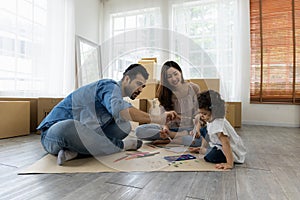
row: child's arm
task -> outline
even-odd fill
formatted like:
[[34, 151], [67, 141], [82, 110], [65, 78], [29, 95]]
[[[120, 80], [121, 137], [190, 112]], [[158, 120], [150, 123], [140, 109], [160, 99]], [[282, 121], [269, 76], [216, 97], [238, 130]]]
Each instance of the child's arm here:
[[196, 133], [195, 138], [200, 138], [201, 135], [200, 130], [201, 128], [205, 126], [205, 122], [201, 120], [200, 115], [201, 114], [197, 114], [195, 117], [194, 124], [194, 133], [195, 135]]
[[228, 163], [224, 163], [216, 164], [216, 168], [221, 169], [229, 169], [233, 168], [234, 160], [232, 150], [230, 144], [229, 138], [225, 135], [223, 133], [219, 133], [218, 135], [220, 140], [222, 144], [222, 148], [226, 158], [227, 162]]

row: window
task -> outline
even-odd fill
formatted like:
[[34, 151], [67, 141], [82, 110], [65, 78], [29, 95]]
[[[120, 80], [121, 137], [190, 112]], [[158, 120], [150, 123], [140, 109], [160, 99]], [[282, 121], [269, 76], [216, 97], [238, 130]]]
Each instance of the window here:
[[250, 0], [250, 22], [251, 44], [251, 68], [250, 97], [252, 103], [275, 103], [296, 104], [300, 104], [300, 51], [299, 47], [300, 39], [300, 0], [288, 0], [283, 3], [279, 0]]
[[[153, 1], [152, 6], [150, 2], [138, 9], [139, 1], [129, 1], [138, 3], [135, 5], [123, 5], [122, 9], [127, 11], [121, 13], [116, 0], [112, 0], [104, 4], [104, 8], [107, 16], [103, 18], [109, 20], [110, 35], [105, 39], [109, 39], [113, 45], [109, 48], [102, 47], [104, 55], [106, 49], [112, 50], [112, 53], [104, 58], [108, 57], [113, 58], [109, 66], [104, 66], [103, 73], [105, 77], [116, 79], [120, 79], [125, 68], [130, 64], [138, 61], [144, 57], [157, 57], [158, 60], [156, 73], [158, 80], [160, 76], [160, 68], [164, 61], [172, 59], [179, 63], [183, 68], [184, 76], [186, 79], [193, 78], [221, 78], [221, 95], [228, 101], [241, 101], [240, 88], [241, 76], [237, 75], [240, 71], [238, 40], [239, 16], [237, 0], [228, 0], [224, 1], [216, 0], [193, 0], [189, 1], [173, 0], [169, 0]], [[154, 28], [147, 32], [140, 31], [142, 28]]]
[[[234, 56], [237, 54], [237, 38], [236, 36], [238, 27], [237, 18], [237, 1], [233, 0], [222, 1], [214, 0], [206, 0], [204, 1], [192, 1], [183, 3], [173, 4], [172, 9], [172, 29], [187, 36], [193, 40], [196, 45], [192, 45], [185, 47], [188, 52], [188, 60], [195, 65], [194, 66], [190, 66], [188, 76], [191, 78], [203, 77], [204, 78], [221, 78], [221, 82], [223, 90], [222, 93], [226, 100], [240, 100], [236, 86], [239, 76], [236, 76], [233, 80], [232, 76], [238, 71], [239, 66]], [[176, 52], [179, 45], [175, 44], [173, 48]], [[179, 61], [181, 60], [178, 56], [173, 58]]]
[[[111, 31], [112, 43], [111, 50], [112, 54], [122, 55], [120, 57], [104, 69], [103, 70], [103, 76], [113, 78], [117, 80], [121, 79], [123, 71], [130, 65], [146, 55], [158, 56], [156, 55], [154, 50], [148, 49], [143, 47], [150, 46], [156, 46], [159, 42], [154, 34], [149, 33], [149, 35], [140, 37], [141, 32], [140, 30], [151, 27], [160, 27], [161, 25], [160, 8], [148, 8], [146, 9], [134, 10], [126, 12], [115, 13], [110, 16]], [[133, 49], [131, 50], [139, 49], [138, 51], [128, 52], [127, 53], [127, 49]], [[146, 36], [147, 40], [142, 39]]]
[[3, 29], [0, 33], [0, 54], [1, 58], [0, 71], [0, 87], [1, 94], [14, 96], [14, 92], [18, 91], [21, 93], [26, 91], [30, 93], [34, 93], [39, 89], [40, 81], [38, 77], [34, 77], [35, 66], [33, 64], [34, 43], [38, 43], [44, 39], [42, 35], [47, 30], [45, 30], [47, 10], [47, 6], [46, 1], [40, 1], [36, 4], [31, 1], [19, 1], [14, 0], [10, 1], [5, 1], [5, 3], [1, 3], [0, 13], [2, 15], [0, 24]]
[[[50, 0], [10, 0], [0, 2], [0, 24], [1, 28], [0, 33], [0, 96], [12, 96], [29, 97], [48, 96], [55, 97], [62, 96], [69, 92], [72, 88], [70, 85], [70, 78], [66, 78], [66, 74], [70, 75], [71, 70], [65, 68], [72, 66], [69, 60], [74, 60], [74, 49], [71, 45], [75, 46], [72, 40], [72, 29], [73, 23], [67, 23], [67, 19], [72, 22], [72, 12], [66, 12], [67, 9], [72, 10], [72, 1]], [[70, 32], [70, 35], [65, 34]]]

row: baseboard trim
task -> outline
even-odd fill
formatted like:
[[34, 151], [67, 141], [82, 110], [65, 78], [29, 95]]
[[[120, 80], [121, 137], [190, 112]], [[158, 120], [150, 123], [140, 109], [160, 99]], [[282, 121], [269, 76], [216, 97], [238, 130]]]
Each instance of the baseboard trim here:
[[296, 124], [284, 123], [266, 122], [260, 121], [250, 121], [244, 120], [243, 119], [242, 124], [249, 125], [255, 125], [268, 126], [283, 127], [287, 127], [300, 128], [300, 124]]

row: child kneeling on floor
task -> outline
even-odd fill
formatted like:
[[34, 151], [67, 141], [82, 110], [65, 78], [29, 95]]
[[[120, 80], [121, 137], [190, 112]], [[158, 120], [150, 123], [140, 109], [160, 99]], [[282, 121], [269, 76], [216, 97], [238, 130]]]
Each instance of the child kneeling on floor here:
[[[190, 151], [205, 154], [204, 158], [206, 162], [216, 163], [216, 168], [221, 169], [231, 169], [234, 167], [234, 163], [244, 163], [246, 153], [246, 149], [241, 139], [229, 122], [225, 119], [225, 103], [218, 92], [212, 90], [208, 90], [203, 92], [198, 95], [199, 113], [198, 121], [195, 122], [195, 125], [198, 129], [196, 134], [200, 134], [199, 124], [201, 120], [206, 122], [206, 126], [201, 128], [202, 143], [201, 147], [195, 148], [190, 148]], [[204, 131], [205, 128], [208, 131]]]

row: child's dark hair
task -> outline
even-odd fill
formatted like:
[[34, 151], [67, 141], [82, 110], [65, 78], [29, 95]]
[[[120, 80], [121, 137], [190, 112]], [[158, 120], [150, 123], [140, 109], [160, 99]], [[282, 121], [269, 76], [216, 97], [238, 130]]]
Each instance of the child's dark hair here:
[[213, 90], [206, 90], [208, 91], [201, 92], [198, 96], [198, 103], [199, 109], [205, 109], [212, 112], [211, 113], [213, 118], [221, 118], [225, 117], [225, 103], [223, 99], [221, 97], [219, 93]]
[[125, 71], [123, 74], [122, 81], [126, 75], [130, 77], [129, 78], [132, 80], [135, 79], [137, 74], [141, 74], [145, 79], [146, 80], [148, 79], [149, 75], [147, 71], [144, 66], [143, 66], [140, 64], [131, 64]]

